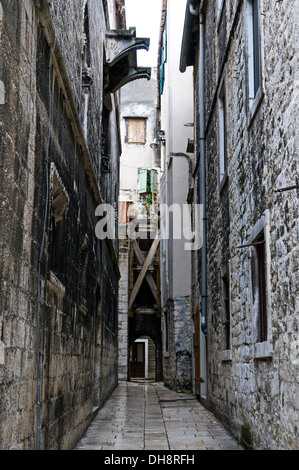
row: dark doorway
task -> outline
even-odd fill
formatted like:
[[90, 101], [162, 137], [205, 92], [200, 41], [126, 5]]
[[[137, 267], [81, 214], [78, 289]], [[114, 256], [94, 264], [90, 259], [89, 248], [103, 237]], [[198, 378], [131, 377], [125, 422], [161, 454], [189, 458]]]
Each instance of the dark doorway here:
[[130, 362], [130, 374], [131, 378], [145, 378], [145, 343], [143, 342], [134, 342], [132, 346]]

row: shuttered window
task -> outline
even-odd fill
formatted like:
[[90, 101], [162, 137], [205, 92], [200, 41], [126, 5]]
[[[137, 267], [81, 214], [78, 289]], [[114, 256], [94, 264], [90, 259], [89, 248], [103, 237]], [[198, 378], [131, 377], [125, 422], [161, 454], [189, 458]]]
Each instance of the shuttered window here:
[[119, 204], [119, 224], [128, 224], [130, 221], [130, 205], [133, 204], [129, 201], [120, 201]]
[[143, 193], [149, 194], [151, 193], [156, 194], [158, 190], [158, 175], [156, 170], [143, 169], [139, 169], [139, 181], [138, 192], [142, 194]]
[[256, 283], [258, 288], [258, 323], [257, 325], [258, 341], [261, 342], [267, 341], [268, 337], [267, 336], [267, 315], [266, 292], [266, 278], [265, 255], [265, 242], [264, 233], [262, 233], [258, 239], [258, 243], [255, 247], [257, 259], [257, 265], [258, 269], [257, 275], [257, 279]]
[[139, 193], [146, 193], [148, 192], [148, 188], [147, 181], [148, 171], [145, 169], [141, 169], [139, 173]]
[[145, 144], [146, 142], [146, 119], [128, 119], [127, 122], [127, 143], [132, 144]]
[[226, 174], [227, 170], [227, 131], [226, 124], [227, 126], [226, 105], [226, 92], [225, 81], [223, 81], [223, 84], [220, 90], [218, 97], [218, 108], [219, 130], [219, 154], [220, 176], [220, 184]]
[[153, 170], [151, 170], [151, 192], [155, 194], [157, 193], [157, 171]]

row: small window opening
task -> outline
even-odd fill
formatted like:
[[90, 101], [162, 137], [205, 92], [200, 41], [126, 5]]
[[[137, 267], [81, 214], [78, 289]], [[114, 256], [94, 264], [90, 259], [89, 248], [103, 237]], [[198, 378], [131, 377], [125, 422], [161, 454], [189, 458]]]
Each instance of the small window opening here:
[[226, 175], [227, 169], [227, 132], [226, 127], [227, 129], [226, 105], [226, 95], [225, 84], [222, 85], [218, 98], [219, 127], [219, 154], [220, 176], [220, 183]]
[[261, 63], [260, 40], [259, 10], [259, 4], [258, 0], [247, 0], [247, 30], [248, 52], [248, 74], [249, 96], [249, 102], [251, 106], [255, 98], [260, 87], [261, 83]]
[[230, 322], [230, 293], [229, 272], [228, 265], [222, 275], [222, 286], [223, 308], [223, 349], [228, 351], [231, 347], [230, 332], [231, 327]]
[[257, 326], [258, 342], [262, 342], [267, 341], [267, 315], [266, 292], [266, 274], [265, 251], [265, 243], [264, 232], [258, 237], [257, 242], [259, 242], [255, 247], [257, 258], [257, 262], [258, 302], [258, 321]]
[[127, 119], [126, 122], [127, 131], [126, 142], [129, 144], [137, 144], [144, 145], [146, 142], [146, 119]]
[[52, 177], [52, 195], [51, 218], [50, 259], [50, 269], [61, 282], [64, 282], [65, 272], [66, 274], [65, 252], [66, 244], [65, 240], [66, 236], [65, 217], [66, 212], [69, 202], [69, 198], [63, 186], [60, 178], [53, 164], [52, 165], [51, 171]]

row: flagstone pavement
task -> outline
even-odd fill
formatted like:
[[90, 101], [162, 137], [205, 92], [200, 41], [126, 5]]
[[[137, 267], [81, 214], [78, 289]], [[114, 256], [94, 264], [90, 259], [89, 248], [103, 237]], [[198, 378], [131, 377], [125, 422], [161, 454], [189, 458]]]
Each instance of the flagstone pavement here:
[[110, 451], [129, 450], [244, 450], [215, 417], [215, 416], [204, 407], [195, 396], [187, 394], [177, 393], [166, 388], [162, 383], [121, 382], [96, 416], [82, 438], [78, 443], [74, 450], [106, 450]]

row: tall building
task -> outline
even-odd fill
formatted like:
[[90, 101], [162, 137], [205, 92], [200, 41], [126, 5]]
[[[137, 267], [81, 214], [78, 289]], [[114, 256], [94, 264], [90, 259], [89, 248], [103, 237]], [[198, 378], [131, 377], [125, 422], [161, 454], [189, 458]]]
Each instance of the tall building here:
[[200, 388], [196, 391], [202, 400], [248, 448], [265, 449], [299, 449], [298, 432], [298, 354], [299, 348], [298, 325], [299, 316], [298, 249], [299, 220], [298, 205], [299, 176], [298, 171], [298, 132], [296, 124], [298, 120], [298, 18], [295, 1], [274, 2], [267, 0], [187, 0], [180, 66], [183, 75], [193, 69], [194, 74], [195, 144], [194, 187], [194, 202], [203, 205], [202, 227], [204, 244], [200, 250], [192, 252], [192, 310], [201, 319], [200, 356], [195, 365], [199, 372]]
[[185, 4], [179, 0], [162, 1], [161, 32], [158, 57], [158, 83], [159, 91], [157, 121], [157, 138], [160, 145], [161, 163], [160, 197], [161, 263], [161, 299], [163, 342], [163, 373], [165, 384], [178, 391], [193, 391], [193, 319], [191, 305], [191, 251], [190, 247], [192, 226], [192, 206], [188, 203], [193, 190], [192, 161], [192, 146], [194, 118], [193, 105], [193, 85], [192, 70], [183, 76], [179, 70], [181, 43], [184, 25]]
[[119, 124], [119, 88], [134, 79], [148, 77], [148, 70], [137, 67], [136, 49], [148, 47], [149, 40], [136, 37], [136, 29], [126, 29], [124, 0], [86, 1], [4, 1], [0, 3], [0, 150], [1, 154], [0, 257], [0, 449], [71, 449], [118, 382], [118, 267], [117, 216], [114, 222], [115, 238], [107, 237], [100, 228], [102, 203], [108, 204], [117, 211], [119, 188], [119, 157], [122, 151]]

